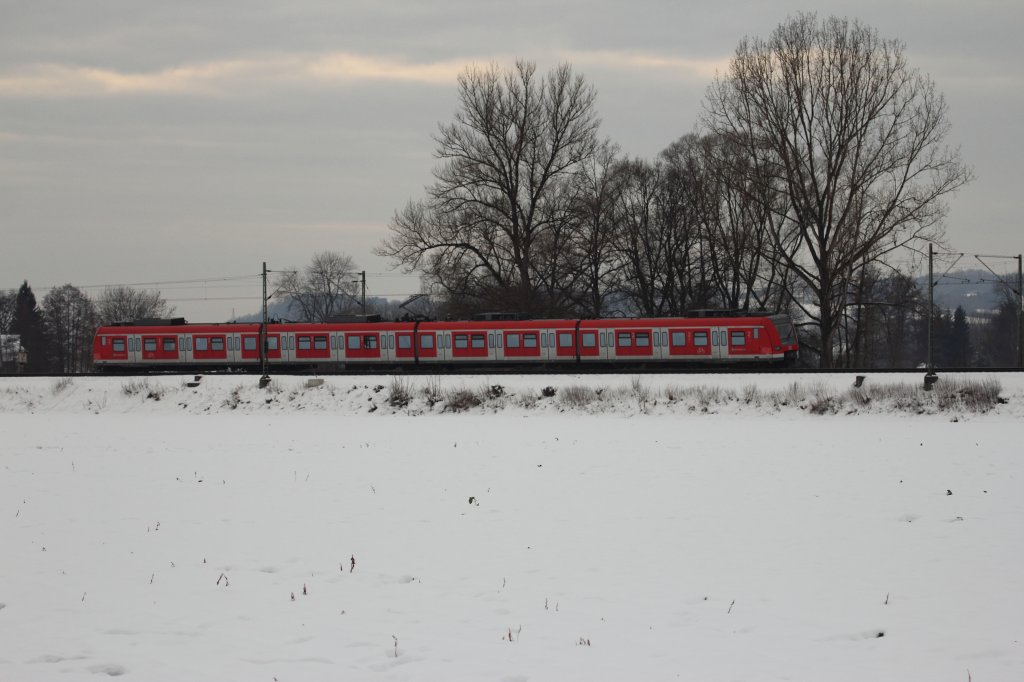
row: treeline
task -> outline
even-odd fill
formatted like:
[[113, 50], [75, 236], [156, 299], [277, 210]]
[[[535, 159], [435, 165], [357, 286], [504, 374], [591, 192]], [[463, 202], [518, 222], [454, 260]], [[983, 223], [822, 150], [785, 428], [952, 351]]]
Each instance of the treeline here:
[[[453, 121], [441, 125], [435, 139], [437, 164], [424, 196], [398, 210], [377, 253], [422, 276], [426, 288], [452, 315], [496, 309], [541, 316], [674, 315], [696, 308], [761, 309], [792, 312], [803, 323], [805, 347], [819, 366], [830, 367], [867, 356], [869, 330], [850, 331], [851, 319], [869, 325], [863, 287], [896, 269], [913, 249], [941, 238], [947, 198], [971, 179], [971, 171], [945, 142], [949, 127], [946, 102], [929, 77], [908, 65], [903, 45], [856, 21], [801, 14], [782, 23], [767, 39], [748, 38], [741, 41], [726, 71], [710, 84], [696, 131], [671, 144], [654, 160], [628, 158], [613, 142], [600, 139], [595, 89], [564, 63], [542, 75], [531, 62], [519, 61], [512, 69], [472, 66], [457, 79], [458, 104]], [[875, 313], [891, 300], [871, 299]]]
[[70, 373], [87, 371], [91, 368], [92, 342], [96, 328], [102, 324], [146, 318], [170, 316], [174, 311], [158, 292], [139, 290], [128, 287], [113, 287], [105, 289], [96, 300], [77, 287], [69, 284], [52, 288], [39, 304], [27, 280], [16, 290], [0, 291], [0, 333], [3, 339], [0, 371], [9, 372], [25, 371], [33, 373]]

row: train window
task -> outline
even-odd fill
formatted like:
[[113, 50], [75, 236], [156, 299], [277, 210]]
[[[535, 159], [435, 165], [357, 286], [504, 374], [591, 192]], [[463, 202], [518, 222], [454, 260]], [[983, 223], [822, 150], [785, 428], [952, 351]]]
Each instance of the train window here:
[[192, 340], [193, 342], [193, 340], [191, 336], [185, 338], [187, 352], [188, 351], [191, 352], [193, 348]]
[[497, 347], [502, 349], [503, 345], [503, 338], [501, 334], [502, 333], [497, 333], [496, 336]]
[[407, 350], [411, 348], [411, 337], [407, 335], [399, 335], [397, 339], [398, 344], [398, 348], [403, 350]]
[[541, 347], [543, 348], [547, 348], [548, 347], [547, 340], [547, 336], [545, 333], [541, 333], [540, 336]]
[[361, 338], [357, 335], [348, 335], [347, 340], [347, 348], [350, 350], [359, 350], [361, 347]]
[[636, 332], [636, 347], [650, 347], [650, 332]]
[[445, 333], [444, 335], [444, 339], [445, 349], [451, 349], [451, 334], [449, 333]]
[[708, 333], [703, 331], [698, 332], [693, 332], [693, 344], [696, 346], [708, 346]]
[[257, 350], [258, 346], [258, 342], [256, 337], [243, 337], [243, 349], [246, 351], [253, 351]]
[[210, 340], [210, 346], [212, 351], [220, 352], [225, 350], [225, 341], [224, 337], [212, 337]]
[[661, 337], [659, 333], [660, 332], [655, 331], [653, 334], [653, 339], [655, 348], [656, 347], [660, 347], [661, 345]]
[[157, 348], [157, 344], [156, 339], [148, 338], [144, 340], [144, 350], [148, 352], [155, 352]]
[[493, 332], [488, 334], [488, 347], [493, 349], [495, 346], [495, 336]]
[[628, 347], [632, 346], [632, 335], [628, 332], [618, 332], [617, 337], [617, 345], [621, 347]]
[[719, 334], [717, 330], [713, 330], [711, 333], [711, 346], [719, 346]]
[[267, 337], [266, 340], [267, 349], [271, 351], [275, 351], [279, 349], [278, 348], [279, 341], [278, 337]]
[[663, 346], [667, 346], [668, 344], [668, 332], [663, 330], [660, 334], [661, 340], [661, 345]]
[[686, 346], [686, 332], [674, 331], [671, 334], [671, 342], [673, 346]]
[[434, 338], [433, 334], [420, 334], [420, 347], [424, 349], [434, 349]]
[[596, 333], [592, 332], [583, 332], [582, 334], [581, 345], [585, 348], [591, 348], [596, 347], [597, 343], [597, 337]]
[[316, 350], [326, 350], [328, 346], [327, 336], [322, 335], [318, 335], [313, 338], [314, 348]]
[[558, 343], [560, 347], [573, 347], [573, 335], [570, 333], [559, 333], [558, 338]]
[[533, 333], [523, 333], [523, 348], [536, 348], [538, 344], [537, 334]]
[[331, 350], [336, 350], [338, 347], [338, 340], [337, 336], [333, 335], [332, 334], [330, 338]]
[[745, 332], [741, 331], [732, 331], [731, 334], [731, 339], [730, 341], [732, 346], [745, 346]]
[[122, 339], [114, 339], [112, 342], [112, 348], [113, 352], [117, 353], [121, 353], [125, 352], [125, 341]]
[[457, 349], [464, 349], [468, 348], [468, 336], [464, 334], [454, 334], [454, 347]]
[[602, 347], [606, 347], [607, 345], [607, 334], [604, 332], [600, 332], [600, 346]]
[[298, 350], [310, 350], [311, 346], [311, 338], [308, 336], [297, 336]]
[[173, 352], [177, 350], [176, 342], [174, 338], [164, 338], [162, 344], [164, 352]]
[[473, 334], [471, 337], [471, 342], [472, 348], [478, 349], [482, 349], [486, 347], [485, 334]]
[[377, 349], [378, 345], [378, 338], [374, 335], [365, 335], [363, 339], [363, 345], [364, 349], [371, 350]]
[[757, 339], [759, 338], [759, 328], [754, 328], [752, 331], [752, 338], [756, 340]]
[[506, 338], [506, 346], [509, 348], [520, 348], [520, 335], [517, 333], [509, 333]]

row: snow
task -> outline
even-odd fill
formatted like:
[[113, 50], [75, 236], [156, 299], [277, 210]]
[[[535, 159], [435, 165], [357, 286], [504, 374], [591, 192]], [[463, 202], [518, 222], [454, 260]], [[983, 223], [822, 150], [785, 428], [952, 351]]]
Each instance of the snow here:
[[[270, 391], [256, 388], [256, 377], [210, 376], [189, 388], [190, 377], [0, 380], [0, 680], [94, 680], [108, 675], [141, 680], [758, 680], [1024, 680], [1024, 467], [1021, 455], [1024, 377], [1014, 373], [939, 380], [997, 380], [1003, 402], [977, 412], [963, 403], [940, 408], [926, 398], [856, 401], [847, 396], [852, 376], [735, 375], [714, 376], [413, 377], [404, 381], [411, 402], [393, 407], [389, 377], [330, 377], [314, 388], [302, 377], [276, 377]], [[464, 412], [452, 412], [447, 400], [457, 388], [491, 397]], [[922, 375], [869, 375], [866, 384], [919, 384]], [[563, 397], [581, 386], [602, 394], [577, 403]]]

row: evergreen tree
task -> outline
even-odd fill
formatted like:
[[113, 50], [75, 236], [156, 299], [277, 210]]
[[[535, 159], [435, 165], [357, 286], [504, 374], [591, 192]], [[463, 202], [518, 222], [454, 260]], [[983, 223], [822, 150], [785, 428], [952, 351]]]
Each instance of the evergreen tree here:
[[966, 317], [966, 312], [963, 306], [958, 306], [954, 312], [950, 328], [949, 351], [950, 365], [954, 367], [967, 367], [971, 365], [972, 350], [970, 343], [970, 327]]
[[21, 346], [26, 350], [28, 362], [27, 367], [29, 372], [46, 372], [50, 367], [50, 357], [42, 314], [38, 308], [34, 294], [25, 280], [17, 292], [14, 317], [11, 327], [11, 332], [20, 336]]

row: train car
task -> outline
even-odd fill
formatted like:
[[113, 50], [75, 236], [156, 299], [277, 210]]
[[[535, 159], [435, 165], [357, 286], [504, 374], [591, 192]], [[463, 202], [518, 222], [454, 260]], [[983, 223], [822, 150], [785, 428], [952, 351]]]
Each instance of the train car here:
[[795, 330], [788, 315], [742, 315], [657, 318], [574, 319], [383, 322], [365, 321], [322, 323], [271, 323], [265, 329], [258, 323], [189, 324], [182, 320], [150, 320], [98, 328], [93, 345], [94, 366], [100, 371], [201, 371], [252, 370], [261, 367], [260, 338], [265, 335], [266, 366], [292, 371], [339, 371], [364, 369], [447, 368], [511, 369], [518, 367], [584, 368], [647, 367], [730, 364], [760, 365], [781, 364], [795, 359], [798, 348]]

